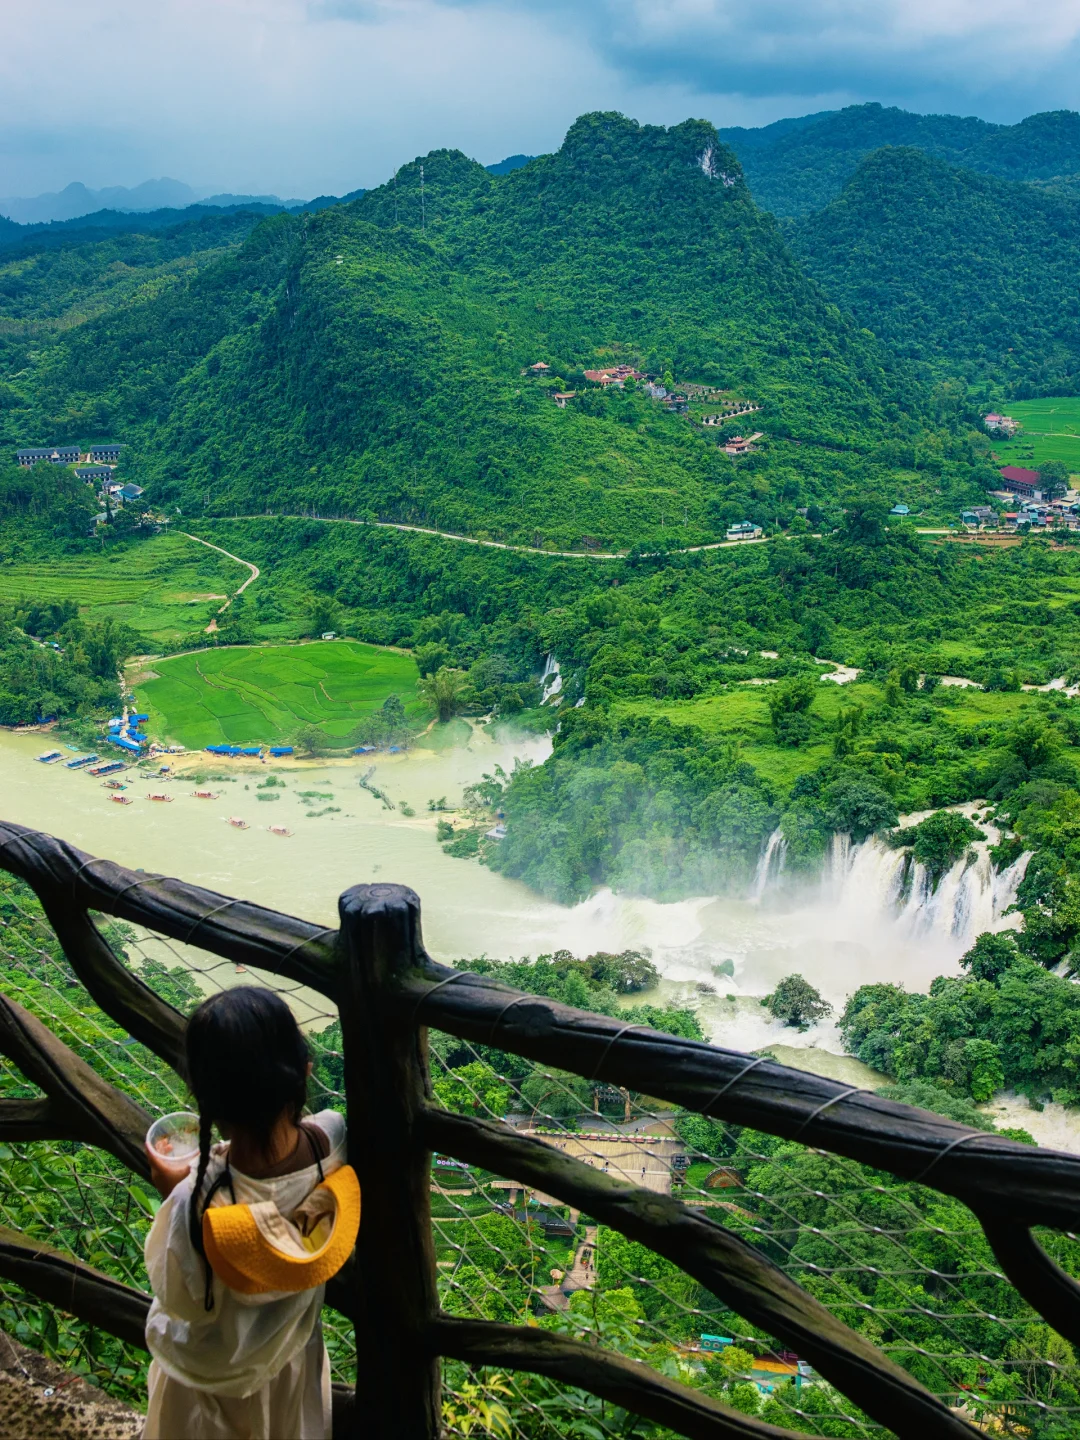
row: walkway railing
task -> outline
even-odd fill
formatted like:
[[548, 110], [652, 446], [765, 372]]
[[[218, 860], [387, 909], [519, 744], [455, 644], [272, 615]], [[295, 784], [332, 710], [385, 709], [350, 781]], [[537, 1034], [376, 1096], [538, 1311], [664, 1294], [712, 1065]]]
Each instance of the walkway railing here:
[[[363, 1187], [363, 1218], [355, 1258], [328, 1288], [327, 1301], [356, 1327], [356, 1395], [340, 1386], [335, 1390], [335, 1435], [434, 1440], [442, 1431], [440, 1359], [543, 1376], [689, 1437], [789, 1435], [635, 1359], [544, 1327], [451, 1315], [440, 1309], [437, 1259], [432, 1237], [432, 1152], [454, 1157], [554, 1198], [667, 1259], [764, 1335], [791, 1349], [884, 1431], [926, 1440], [981, 1434], [966, 1406], [947, 1403], [831, 1310], [750, 1240], [669, 1194], [637, 1188], [507, 1124], [453, 1112], [434, 1102], [428, 1063], [428, 1028], [699, 1114], [797, 1142], [953, 1196], [973, 1211], [1002, 1269], [1026, 1301], [1068, 1341], [1080, 1345], [1080, 1288], [1032, 1237], [1033, 1226], [1069, 1232], [1080, 1213], [1080, 1157], [1010, 1141], [812, 1074], [559, 1004], [433, 962], [422, 948], [419, 898], [409, 889], [391, 884], [357, 885], [340, 899], [340, 929], [330, 929], [176, 880], [126, 869], [37, 831], [0, 823], [0, 866], [33, 888], [73, 973], [97, 1006], [170, 1067], [180, 1067], [184, 1018], [124, 963], [92, 916], [93, 911], [317, 992], [340, 1013], [350, 1155]], [[9, 996], [0, 994], [0, 1051], [41, 1095], [0, 1100], [0, 1142], [76, 1141], [105, 1150], [137, 1177], [148, 1177], [142, 1141], [152, 1116]], [[148, 1296], [72, 1257], [10, 1230], [0, 1232], [0, 1276], [58, 1308], [141, 1347]]]

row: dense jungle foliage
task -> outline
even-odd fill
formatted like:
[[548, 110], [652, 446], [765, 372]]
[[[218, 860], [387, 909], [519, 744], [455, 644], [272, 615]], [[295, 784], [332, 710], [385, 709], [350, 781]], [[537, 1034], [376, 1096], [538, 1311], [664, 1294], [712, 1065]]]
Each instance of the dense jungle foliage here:
[[1080, 200], [952, 167], [913, 148], [881, 149], [862, 162], [836, 201], [802, 222], [793, 232], [793, 244], [810, 274], [896, 354], [920, 363], [938, 377], [959, 376], [1016, 397], [1075, 393], [1080, 382], [1080, 322], [1074, 280], [1080, 256]]
[[732, 128], [718, 132], [739, 158], [757, 203], [780, 216], [800, 218], [824, 207], [837, 196], [860, 162], [870, 153], [884, 146], [914, 147], [935, 158], [973, 171], [1015, 181], [1048, 182], [1080, 174], [1080, 117], [1072, 111], [1045, 112], [1028, 117], [1014, 125], [998, 125], [972, 117], [916, 114], [873, 102], [777, 123], [758, 129]]
[[[14, 397], [0, 419], [6, 438], [63, 440], [106, 429], [130, 443], [125, 465], [161, 506], [213, 514], [310, 511], [417, 522], [555, 547], [713, 540], [752, 503], [775, 526], [787, 512], [872, 491], [953, 507], [977, 498], [994, 473], [960, 422], [975, 417], [961, 390], [918, 384], [807, 280], [771, 217], [755, 207], [735, 159], [705, 122], [644, 128], [615, 114], [577, 120], [559, 151], [499, 177], [450, 150], [425, 157], [423, 204], [418, 162], [402, 167], [393, 183], [317, 215], [270, 217], [233, 253], [142, 304], [124, 306], [76, 329], [9, 380]], [[766, 435], [755, 452], [733, 460], [699, 421], [710, 406], [697, 396], [689, 415], [671, 413], [634, 386], [602, 392], [584, 380], [585, 368], [629, 362], [675, 385], [694, 382], [761, 406], [752, 423]], [[551, 402], [559, 388], [580, 392], [563, 410]], [[533, 380], [527, 368], [542, 359], [552, 380]]]

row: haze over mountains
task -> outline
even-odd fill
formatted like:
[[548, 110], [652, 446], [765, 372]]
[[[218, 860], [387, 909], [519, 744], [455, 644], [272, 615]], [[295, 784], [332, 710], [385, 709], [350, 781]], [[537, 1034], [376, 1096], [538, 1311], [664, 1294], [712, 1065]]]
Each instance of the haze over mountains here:
[[286, 208], [302, 204], [299, 199], [283, 200], [274, 195], [212, 195], [205, 191], [197, 191], [183, 182], [163, 178], [144, 182], [136, 187], [112, 186], [97, 190], [90, 189], [80, 182], [72, 182], [61, 191], [27, 198], [10, 197], [0, 199], [0, 215], [19, 224], [36, 224], [76, 219], [104, 209], [128, 213], [136, 213], [164, 209], [182, 209], [198, 203], [210, 205], [227, 205], [252, 202]]

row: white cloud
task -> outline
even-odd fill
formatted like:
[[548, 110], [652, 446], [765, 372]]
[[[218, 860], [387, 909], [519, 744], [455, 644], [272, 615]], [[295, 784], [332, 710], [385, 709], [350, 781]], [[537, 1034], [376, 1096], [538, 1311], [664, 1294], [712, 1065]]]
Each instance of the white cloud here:
[[1032, 110], [1073, 106], [1080, 99], [1077, 60], [1080, 12], [1074, 0], [1042, 0], [1037, 19], [1016, 0], [757, 0], [535, 0], [153, 0], [36, 0], [33, 6], [7, 7], [0, 61], [0, 194], [37, 193], [79, 179], [93, 186], [134, 182], [165, 173], [205, 187], [307, 195], [380, 182], [402, 161], [440, 146], [458, 147], [483, 160], [553, 148], [578, 112], [618, 107], [642, 120], [669, 123], [694, 113], [723, 124], [754, 123], [865, 99], [1014, 119]]

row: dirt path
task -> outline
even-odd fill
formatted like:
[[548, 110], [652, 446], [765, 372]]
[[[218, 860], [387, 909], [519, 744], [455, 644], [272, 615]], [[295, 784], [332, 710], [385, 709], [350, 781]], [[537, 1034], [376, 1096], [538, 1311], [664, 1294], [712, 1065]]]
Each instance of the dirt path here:
[[[220, 615], [229, 608], [234, 598], [242, 594], [246, 588], [258, 578], [261, 572], [253, 562], [246, 561], [221, 547], [187, 532], [181, 532], [185, 536], [211, 549], [244, 566], [251, 572], [246, 580], [241, 584], [232, 597], [226, 599], [216, 613]], [[206, 633], [212, 633], [219, 628], [215, 617], [206, 628]]]

